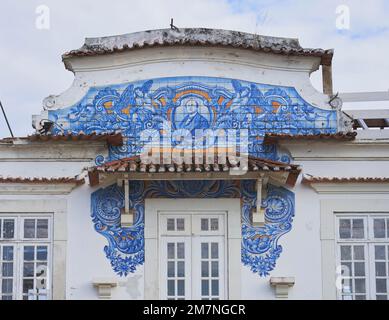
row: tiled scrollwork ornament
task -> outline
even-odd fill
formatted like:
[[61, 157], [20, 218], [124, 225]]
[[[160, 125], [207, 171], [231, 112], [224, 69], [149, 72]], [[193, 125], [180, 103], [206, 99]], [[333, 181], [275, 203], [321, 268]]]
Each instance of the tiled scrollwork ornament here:
[[256, 202], [255, 181], [251, 180], [237, 182], [229, 180], [225, 181], [153, 181], [146, 183], [142, 181], [130, 181], [130, 207], [135, 209], [136, 214], [134, 225], [130, 227], [121, 227], [120, 222], [121, 210], [124, 206], [124, 197], [122, 188], [115, 184], [108, 187], [99, 189], [92, 194], [92, 218], [96, 231], [105, 237], [109, 243], [104, 247], [104, 251], [114, 271], [120, 276], [124, 276], [135, 271], [138, 266], [144, 264], [144, 199], [148, 197], [159, 198], [242, 198], [242, 248], [241, 255], [242, 263], [261, 276], [266, 276], [275, 268], [276, 262], [282, 251], [282, 247], [278, 242], [281, 237], [291, 230], [294, 213], [294, 194], [283, 187], [268, 186], [267, 196], [263, 201], [266, 223], [264, 227], [252, 227], [250, 220], [250, 214]]

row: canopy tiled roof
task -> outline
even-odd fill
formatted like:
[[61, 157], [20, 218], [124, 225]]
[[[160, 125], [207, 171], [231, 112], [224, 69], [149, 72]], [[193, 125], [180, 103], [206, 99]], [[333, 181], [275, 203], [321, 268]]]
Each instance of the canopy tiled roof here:
[[302, 183], [306, 184], [319, 183], [389, 183], [389, 177], [321, 177], [309, 175], [305, 174], [303, 177]]
[[341, 132], [333, 134], [302, 134], [298, 135], [284, 134], [280, 134], [270, 133], [266, 134], [264, 139], [264, 143], [274, 143], [281, 140], [286, 140], [290, 141], [299, 140], [330, 140], [347, 141], [351, 141], [355, 139], [357, 132], [353, 131], [354, 132]]
[[[204, 163], [200, 164], [195, 164], [195, 159], [192, 157], [192, 162], [188, 163], [174, 164], [156, 164], [143, 162], [139, 156], [126, 158], [109, 162], [89, 169], [89, 176], [91, 185], [99, 184], [99, 174], [131, 174], [134, 178], [136, 175], [154, 177], [155, 179], [162, 178], [167, 179], [179, 173], [183, 178], [187, 174], [191, 174], [192, 179], [200, 179], [209, 175], [213, 175], [217, 178], [229, 173], [239, 171], [240, 165], [236, 158], [227, 157], [225, 163], [218, 163], [217, 159], [211, 164]], [[299, 166], [294, 164], [290, 164], [253, 157], [249, 157], [245, 168], [248, 173], [256, 173], [263, 172], [284, 174], [286, 183], [290, 185], [294, 185], [301, 170]], [[235, 176], [239, 179], [239, 175]]]
[[285, 55], [321, 57], [321, 64], [330, 65], [334, 53], [332, 49], [328, 50], [318, 49], [304, 48], [300, 46], [298, 39], [266, 36], [235, 31], [215, 29], [199, 28], [181, 28], [177, 30], [169, 29], [164, 29], [152, 30], [113, 36], [94, 38], [86, 38], [85, 43], [80, 49], [69, 51], [62, 56], [64, 60], [71, 57], [82, 56], [90, 56], [120, 52], [148, 47], [185, 45], [192, 46], [215, 46], [240, 48]]

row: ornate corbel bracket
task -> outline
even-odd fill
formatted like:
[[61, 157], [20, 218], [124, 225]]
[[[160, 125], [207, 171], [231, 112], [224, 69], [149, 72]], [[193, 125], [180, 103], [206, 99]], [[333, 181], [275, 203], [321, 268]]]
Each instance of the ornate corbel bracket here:
[[289, 289], [294, 286], [295, 282], [295, 278], [293, 277], [271, 277], [270, 280], [270, 285], [275, 288], [275, 294], [276, 298], [287, 299], [288, 297]]
[[105, 278], [95, 278], [97, 279], [93, 279], [93, 285], [96, 289], [97, 288], [99, 299], [109, 299], [111, 298], [111, 294], [112, 288], [117, 287], [118, 284], [116, 280]]
[[257, 207], [253, 208], [252, 215], [252, 225], [257, 227], [264, 226], [265, 222], [265, 211], [263, 207], [262, 209], [262, 199], [266, 198], [266, 193], [267, 185], [269, 178], [263, 174], [261, 174], [261, 175], [256, 181], [256, 206]]

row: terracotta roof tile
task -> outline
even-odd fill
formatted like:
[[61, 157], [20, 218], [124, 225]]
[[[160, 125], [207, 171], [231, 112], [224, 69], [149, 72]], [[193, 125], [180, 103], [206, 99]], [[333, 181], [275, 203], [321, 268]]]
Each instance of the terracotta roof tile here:
[[[172, 164], [155, 164], [142, 162], [140, 156], [135, 157], [127, 158], [114, 161], [108, 162], [100, 166], [93, 167], [89, 169], [89, 176], [91, 185], [95, 185], [99, 183], [99, 173], [106, 173], [151, 174], [155, 177], [165, 174], [185, 174], [190, 173], [199, 174], [199, 178], [203, 174], [207, 174], [216, 173], [214, 174], [226, 173], [239, 170], [240, 164], [235, 158], [227, 158], [225, 163], [218, 163], [217, 160], [213, 163], [209, 164], [206, 163], [196, 164], [194, 157], [190, 163]], [[263, 172], [288, 173], [287, 184], [294, 185], [301, 170], [300, 166], [293, 164], [288, 164], [249, 156], [246, 169], [249, 172]]]
[[321, 177], [309, 175], [305, 174], [303, 177], [302, 183], [306, 184], [317, 183], [389, 183], [389, 177]]
[[85, 179], [83, 178], [71, 177], [55, 177], [51, 178], [39, 177], [6, 177], [0, 176], [0, 183], [18, 183], [47, 184], [73, 184], [80, 185], [85, 183]]
[[330, 65], [334, 53], [332, 49], [328, 50], [319, 49], [303, 48], [300, 45], [298, 39], [264, 36], [242, 32], [226, 30], [199, 28], [182, 28], [178, 30], [167, 29], [151, 30], [121, 35], [97, 38], [87, 38], [83, 47], [79, 49], [68, 52], [63, 55], [64, 60], [70, 57], [81, 56], [92, 56], [158, 46], [176, 46], [180, 45], [197, 46], [215, 46], [240, 48], [285, 55], [321, 57], [322, 64]]
[[42, 134], [34, 134], [26, 137], [16, 138], [7, 138], [0, 140], [0, 142], [7, 143], [11, 143], [17, 139], [26, 140], [33, 142], [46, 142], [50, 141], [57, 142], [66, 142], [89, 141], [105, 141], [109, 144], [113, 146], [123, 146], [123, 138], [121, 132], [111, 133], [103, 133], [105, 134], [94, 133], [86, 134], [81, 132], [77, 134], [68, 133], [52, 135], [54, 134], [40, 135]]
[[270, 133], [265, 135], [264, 142], [265, 143], [267, 144], [274, 143], [281, 140], [333, 140], [346, 141], [350, 141], [354, 140], [357, 134], [357, 132], [353, 131], [355, 132], [349, 132], [345, 133], [341, 132], [333, 134], [311, 134], [303, 135], [305, 134], [299, 135], [283, 134], [276, 134]]

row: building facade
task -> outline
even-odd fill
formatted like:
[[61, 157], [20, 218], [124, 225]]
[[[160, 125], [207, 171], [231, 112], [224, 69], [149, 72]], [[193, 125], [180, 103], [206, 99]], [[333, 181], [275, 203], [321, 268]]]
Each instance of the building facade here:
[[[2, 139], [0, 145], [0, 286], [2, 299], [387, 299], [389, 282], [389, 136], [386, 129], [359, 130], [355, 115], [343, 111], [341, 99], [333, 94], [331, 74], [332, 50], [302, 48], [296, 39], [276, 38], [223, 30], [203, 29], [166, 29], [100, 38], [87, 38], [82, 48], [63, 54], [63, 63], [75, 76], [72, 86], [60, 95], [45, 98], [41, 115], [33, 116], [34, 133], [27, 137]], [[316, 90], [310, 82], [310, 74], [319, 69], [323, 72], [323, 93]]]

